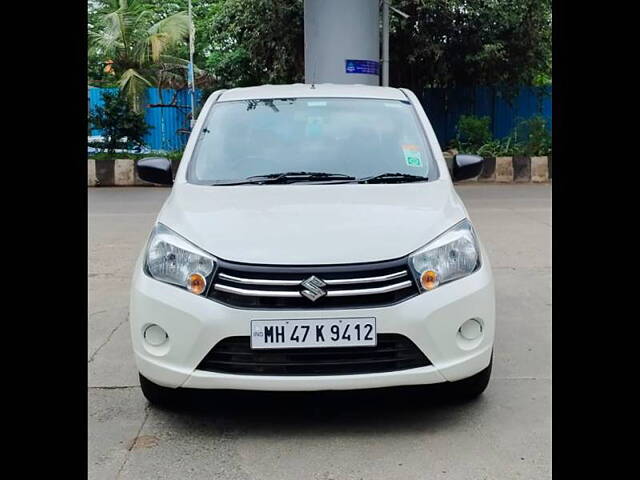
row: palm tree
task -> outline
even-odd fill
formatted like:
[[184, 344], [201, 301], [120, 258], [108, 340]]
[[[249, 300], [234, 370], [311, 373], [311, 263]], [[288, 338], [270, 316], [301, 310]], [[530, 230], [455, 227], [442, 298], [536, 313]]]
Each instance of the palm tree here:
[[111, 61], [111, 68], [119, 79], [118, 83], [120, 88], [127, 96], [135, 112], [140, 112], [144, 90], [154, 82], [158, 85], [167, 77], [167, 71], [186, 71], [188, 61], [167, 54], [170, 49], [183, 42], [189, 35], [189, 19], [186, 12], [179, 12], [156, 22], [152, 19], [153, 11], [144, 8], [138, 0], [108, 0], [104, 9], [90, 35], [91, 52]]

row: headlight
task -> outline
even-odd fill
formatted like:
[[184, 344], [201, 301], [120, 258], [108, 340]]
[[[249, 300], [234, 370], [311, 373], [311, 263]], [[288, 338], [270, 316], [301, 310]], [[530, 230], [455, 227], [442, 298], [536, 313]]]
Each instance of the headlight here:
[[470, 222], [465, 219], [414, 253], [409, 256], [409, 262], [417, 281], [423, 290], [431, 290], [442, 284], [467, 276], [476, 270], [480, 264], [479, 248], [476, 235]]
[[146, 270], [154, 279], [186, 288], [196, 294], [202, 294], [206, 289], [207, 282], [215, 267], [216, 263], [214, 257], [200, 249], [167, 227], [161, 224], [157, 224], [152, 233], [148, 245], [146, 255]]

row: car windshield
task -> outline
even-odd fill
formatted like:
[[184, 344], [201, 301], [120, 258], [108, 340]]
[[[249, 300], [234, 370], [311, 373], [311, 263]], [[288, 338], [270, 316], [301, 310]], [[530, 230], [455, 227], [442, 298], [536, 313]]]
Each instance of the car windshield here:
[[275, 179], [291, 178], [296, 182], [310, 181], [323, 183], [353, 181], [375, 177], [378, 183], [433, 180], [439, 175], [427, 140], [412, 106], [407, 102], [396, 100], [337, 98], [297, 98], [293, 99], [273, 99], [219, 102], [212, 108], [199, 137], [187, 173], [187, 178], [190, 183], [213, 185], [240, 183], [259, 183], [255, 177], [280, 175]]

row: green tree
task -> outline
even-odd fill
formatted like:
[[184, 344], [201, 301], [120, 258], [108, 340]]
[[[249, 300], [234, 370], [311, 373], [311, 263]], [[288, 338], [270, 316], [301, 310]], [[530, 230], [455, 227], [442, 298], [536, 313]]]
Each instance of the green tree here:
[[[213, 18], [217, 13], [226, 0], [192, 0], [193, 20], [195, 33], [194, 46], [194, 63], [197, 65], [204, 65], [212, 50], [211, 33]], [[180, 12], [188, 12], [188, 0], [175, 0], [171, 1], [163, 0], [140, 0], [141, 7], [149, 11], [153, 22], [158, 21]], [[177, 44], [174, 48], [175, 54], [181, 58], [188, 58], [189, 53], [187, 42]]]
[[[509, 95], [516, 86], [547, 84], [551, 82], [551, 0], [394, 0], [393, 4], [410, 15], [408, 20], [392, 13], [390, 47], [391, 58], [390, 79], [391, 85], [408, 87], [419, 93], [426, 87], [443, 87], [479, 85], [500, 86]], [[207, 90], [267, 83], [290, 83], [304, 81], [304, 43], [303, 0], [193, 0], [193, 15], [195, 27], [195, 61], [205, 72], [197, 71], [196, 85]], [[187, 0], [138, 0], [136, 5], [145, 12], [145, 22], [156, 23], [187, 11]], [[158, 83], [173, 81], [179, 87], [184, 70], [184, 62], [176, 67], [169, 64], [159, 71], [166, 73]], [[177, 42], [170, 47], [173, 57], [188, 58], [187, 42]], [[104, 1], [92, 0], [95, 5], [105, 5]], [[110, 59], [100, 54], [102, 61]]]
[[390, 80], [393, 85], [406, 86], [418, 92], [427, 87], [444, 87], [481, 85], [502, 87], [507, 94], [513, 93], [513, 87], [540, 84], [542, 78], [550, 82], [551, 66], [551, 0], [396, 0], [394, 6], [410, 15], [409, 20], [392, 15], [390, 42]]
[[171, 50], [188, 38], [189, 26], [188, 15], [183, 11], [158, 19], [157, 14], [144, 3], [137, 0], [110, 0], [102, 2], [94, 2], [90, 4], [89, 28], [90, 46], [89, 59], [100, 59], [113, 61], [111, 65], [118, 80], [118, 85], [128, 98], [135, 112], [140, 112], [145, 87], [184, 77], [187, 61], [171, 54]]
[[[144, 114], [134, 112], [131, 108], [128, 101], [121, 92], [115, 92], [105, 91], [102, 95], [104, 104], [95, 108], [94, 113], [90, 115], [89, 120], [93, 128], [102, 130], [104, 139], [103, 146], [112, 154], [119, 145], [128, 149], [133, 146], [138, 147], [144, 146], [144, 142], [143, 138], [148, 132], [150, 128], [144, 118]], [[125, 136], [127, 139], [125, 143], [120, 142]]]
[[[426, 87], [441, 87], [483, 85], [500, 86], [508, 96], [516, 86], [549, 83], [551, 72], [551, 0], [395, 0], [394, 5], [410, 15], [409, 20], [392, 14], [390, 43], [391, 53], [391, 85], [408, 87], [419, 92]], [[210, 28], [200, 37], [208, 49], [202, 64], [216, 76], [219, 86], [227, 87], [267, 83], [290, 83], [304, 80], [304, 45], [303, 0], [224, 0], [216, 3], [206, 18]]]
[[304, 47], [303, 0], [226, 0], [219, 3], [211, 16], [205, 40], [210, 45], [208, 55], [203, 65], [215, 75], [219, 87], [244, 86], [267, 83], [291, 83], [304, 81]]

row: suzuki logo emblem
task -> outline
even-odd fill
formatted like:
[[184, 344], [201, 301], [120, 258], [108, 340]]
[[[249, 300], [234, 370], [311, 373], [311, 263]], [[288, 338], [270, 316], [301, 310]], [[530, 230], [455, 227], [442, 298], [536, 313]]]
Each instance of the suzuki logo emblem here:
[[301, 286], [305, 288], [301, 292], [302, 295], [314, 302], [318, 299], [326, 295], [327, 293], [322, 287], [326, 286], [325, 282], [315, 276], [312, 276], [301, 282]]

